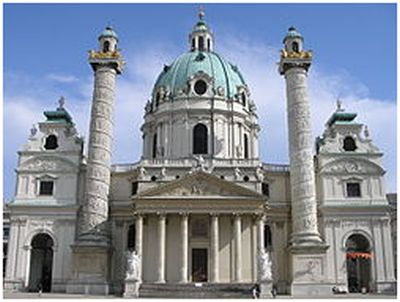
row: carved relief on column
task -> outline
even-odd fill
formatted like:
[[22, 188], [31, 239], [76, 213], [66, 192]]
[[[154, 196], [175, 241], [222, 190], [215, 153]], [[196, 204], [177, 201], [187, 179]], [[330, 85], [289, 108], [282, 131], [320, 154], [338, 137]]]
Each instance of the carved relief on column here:
[[291, 240], [294, 245], [309, 242], [318, 243], [322, 243], [318, 230], [317, 221], [317, 209], [315, 193], [315, 181], [312, 144], [311, 118], [306, 83], [307, 73], [305, 69], [301, 68], [291, 68], [285, 72], [287, 87], [287, 103], [290, 157], [290, 173], [292, 204], [293, 231]]
[[80, 216], [79, 233], [81, 235], [95, 231], [97, 229], [95, 236], [99, 234], [104, 235], [106, 222], [108, 217], [108, 197], [110, 181], [110, 174], [111, 146], [113, 125], [112, 120], [114, 101], [114, 94], [116, 71], [113, 67], [106, 65], [95, 68], [95, 81], [91, 113], [90, 130], [90, 135], [88, 149], [88, 156], [86, 178], [86, 190]]

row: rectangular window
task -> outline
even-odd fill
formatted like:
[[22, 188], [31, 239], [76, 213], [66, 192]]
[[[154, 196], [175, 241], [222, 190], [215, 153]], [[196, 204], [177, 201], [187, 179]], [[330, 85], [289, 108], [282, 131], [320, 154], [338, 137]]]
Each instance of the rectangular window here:
[[49, 196], [53, 195], [54, 183], [53, 181], [42, 181], [40, 182], [39, 195], [44, 195]]
[[138, 182], [132, 182], [131, 193], [132, 197], [133, 196], [137, 194], [138, 186]]
[[361, 197], [361, 192], [360, 183], [350, 182], [346, 184], [347, 197]]
[[265, 196], [270, 197], [270, 195], [269, 184], [267, 183], [262, 183], [262, 194]]

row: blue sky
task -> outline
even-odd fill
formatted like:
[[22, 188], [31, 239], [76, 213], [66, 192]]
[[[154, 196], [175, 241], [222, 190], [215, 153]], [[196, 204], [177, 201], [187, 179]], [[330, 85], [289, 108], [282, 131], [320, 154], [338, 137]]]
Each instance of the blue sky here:
[[[14, 171], [17, 161], [16, 152], [27, 139], [31, 125], [43, 119], [42, 110], [54, 108], [59, 95], [66, 95], [68, 108], [76, 121], [80, 133], [87, 137], [88, 119], [93, 75], [87, 63], [87, 51], [97, 47], [97, 35], [107, 24], [111, 24], [119, 34], [121, 47], [127, 62], [127, 69], [118, 82], [116, 122], [113, 163], [136, 162], [141, 154], [140, 127], [144, 105], [150, 95], [152, 86], [164, 63], [170, 63], [178, 55], [187, 50], [187, 36], [197, 18], [198, 4], [4, 4], [4, 196], [7, 201], [14, 195]], [[345, 107], [359, 113], [359, 120], [369, 124], [372, 137], [386, 155], [383, 162], [386, 169], [389, 191], [396, 190], [396, 5], [390, 4], [205, 4], [206, 18], [214, 32], [216, 41], [215, 50], [239, 66], [252, 91], [262, 127], [261, 152], [263, 160], [268, 162], [287, 163], [286, 123], [283, 80], [276, 70], [282, 39], [288, 27], [294, 24], [305, 37], [306, 48], [314, 50], [314, 63], [310, 75], [310, 95], [313, 108], [313, 127], [316, 136], [322, 133], [324, 123], [335, 108], [334, 104], [338, 96], [343, 99]]]

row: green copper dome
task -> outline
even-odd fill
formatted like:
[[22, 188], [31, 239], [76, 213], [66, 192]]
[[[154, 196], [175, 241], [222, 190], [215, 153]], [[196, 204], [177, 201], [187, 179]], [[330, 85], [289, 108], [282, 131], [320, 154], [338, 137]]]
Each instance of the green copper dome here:
[[236, 65], [233, 65], [214, 52], [208, 52], [192, 51], [181, 55], [169, 66], [165, 66], [164, 69], [159, 76], [155, 84], [154, 89], [163, 87], [170, 91], [172, 98], [176, 96], [187, 87], [189, 80], [201, 74], [205, 74], [212, 79], [214, 91], [222, 89], [224, 90], [224, 96], [228, 98], [233, 98], [238, 93], [237, 86], [246, 86], [245, 82]]
[[109, 26], [100, 34], [99, 39], [103, 37], [112, 37], [118, 40], [118, 37], [114, 30], [113, 30], [111, 26], [110, 28]]
[[292, 26], [292, 27], [289, 28], [287, 33], [283, 41], [284, 44], [286, 40], [286, 39], [291, 38], [301, 38], [299, 39], [303, 40], [303, 38], [301, 34], [296, 30], [296, 28]]

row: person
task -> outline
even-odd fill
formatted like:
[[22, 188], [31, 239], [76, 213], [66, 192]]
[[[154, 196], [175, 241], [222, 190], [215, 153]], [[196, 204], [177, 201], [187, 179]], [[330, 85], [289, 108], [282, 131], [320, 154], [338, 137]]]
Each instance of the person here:
[[277, 293], [277, 289], [276, 285], [273, 285], [271, 292], [273, 298], [276, 298]]
[[253, 299], [258, 299], [260, 295], [260, 290], [258, 284], [254, 284], [254, 285], [251, 290], [252, 291], [252, 295]]

